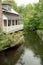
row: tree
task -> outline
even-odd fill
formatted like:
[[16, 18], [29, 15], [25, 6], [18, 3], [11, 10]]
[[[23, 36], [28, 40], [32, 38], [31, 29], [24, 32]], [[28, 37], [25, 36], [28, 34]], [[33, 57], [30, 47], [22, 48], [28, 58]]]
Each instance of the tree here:
[[[43, 22], [43, 0], [40, 0], [39, 3], [33, 5], [34, 10], [34, 14], [31, 15], [33, 16], [29, 18], [28, 23], [26, 21], [24, 28], [26, 33], [30, 31], [35, 31], [39, 29], [40, 24], [42, 24]], [[31, 10], [31, 12], [32, 12], [32, 11]]]
[[17, 11], [17, 5], [14, 0], [12, 0], [11, 4], [13, 9]]

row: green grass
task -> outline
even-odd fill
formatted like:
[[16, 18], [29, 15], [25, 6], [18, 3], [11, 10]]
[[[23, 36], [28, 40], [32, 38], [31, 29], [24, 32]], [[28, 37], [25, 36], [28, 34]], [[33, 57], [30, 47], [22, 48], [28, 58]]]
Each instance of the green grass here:
[[43, 30], [43, 26], [42, 23], [39, 27], [39, 30]]
[[7, 34], [5, 35], [2, 33], [0, 33], [0, 50], [1, 50], [11, 45], [16, 43], [20, 38], [23, 34], [23, 31], [19, 31], [19, 32], [11, 34]]

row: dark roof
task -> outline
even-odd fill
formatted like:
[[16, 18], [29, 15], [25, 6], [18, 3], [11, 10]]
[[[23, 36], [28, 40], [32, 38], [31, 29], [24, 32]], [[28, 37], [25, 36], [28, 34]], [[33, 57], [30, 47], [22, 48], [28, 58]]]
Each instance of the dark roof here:
[[7, 9], [4, 7], [3, 8], [4, 4], [6, 7], [6, 5], [10, 5], [11, 6], [11, 4], [7, 2], [8, 3], [2, 3], [3, 6], [2, 6], [2, 11], [8, 13], [19, 15], [18, 12], [17, 12], [14, 10], [12, 10], [12, 7], [11, 10]]
[[6, 3], [2, 3], [2, 5], [10, 5], [11, 7], [11, 3], [7, 2]]
[[2, 11], [8, 11], [4, 8], [2, 8]]

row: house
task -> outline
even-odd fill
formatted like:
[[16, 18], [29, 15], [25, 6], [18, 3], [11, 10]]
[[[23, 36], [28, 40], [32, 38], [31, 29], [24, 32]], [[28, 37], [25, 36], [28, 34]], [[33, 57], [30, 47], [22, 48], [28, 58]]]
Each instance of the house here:
[[12, 9], [14, 8], [11, 8], [11, 4], [9, 3], [3, 3], [2, 6], [2, 24], [3, 32], [6, 33], [10, 33], [24, 29], [23, 28], [23, 24], [21, 24], [18, 22], [22, 19], [19, 17], [19, 13]]

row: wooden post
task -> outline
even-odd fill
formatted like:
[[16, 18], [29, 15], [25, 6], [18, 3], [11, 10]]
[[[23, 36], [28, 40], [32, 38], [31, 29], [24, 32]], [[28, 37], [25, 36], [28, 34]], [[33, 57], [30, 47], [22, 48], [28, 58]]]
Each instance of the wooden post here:
[[7, 33], [8, 31], [8, 18], [7, 20]]
[[0, 32], [1, 32], [3, 28], [2, 23], [2, 4], [1, 0], [0, 1]]

